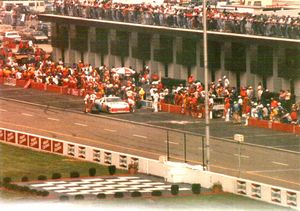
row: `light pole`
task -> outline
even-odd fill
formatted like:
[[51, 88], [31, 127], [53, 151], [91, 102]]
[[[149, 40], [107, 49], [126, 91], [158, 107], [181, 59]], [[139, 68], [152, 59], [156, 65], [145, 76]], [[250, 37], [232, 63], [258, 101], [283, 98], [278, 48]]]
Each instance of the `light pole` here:
[[208, 95], [208, 67], [207, 48], [207, 31], [206, 12], [206, 0], [203, 0], [203, 41], [204, 61], [204, 66], [205, 94], [205, 126], [206, 154], [206, 168], [208, 172], [210, 170], [210, 166], [209, 162], [210, 158], [210, 148], [209, 150], [210, 145], [209, 143], [210, 139], [209, 120]]

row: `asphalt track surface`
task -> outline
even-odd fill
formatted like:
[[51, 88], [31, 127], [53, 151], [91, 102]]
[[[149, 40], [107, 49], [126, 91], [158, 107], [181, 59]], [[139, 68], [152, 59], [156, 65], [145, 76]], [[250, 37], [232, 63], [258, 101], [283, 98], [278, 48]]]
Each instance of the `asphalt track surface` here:
[[[170, 159], [176, 161], [185, 161], [195, 164], [203, 164], [203, 146], [201, 142], [201, 136], [182, 132], [188, 131], [198, 134], [204, 134], [204, 120], [181, 115], [174, 115], [162, 112], [153, 113], [148, 109], [142, 109], [132, 114], [119, 114], [113, 115], [100, 113], [88, 114], [83, 114], [83, 98], [62, 95], [29, 89], [25, 90], [18, 87], [0, 86], [0, 118], [0, 126], [76, 142], [112, 150], [156, 159], [160, 156], [167, 154], [166, 141], [169, 137], [169, 151]], [[217, 172], [279, 186], [300, 190], [300, 158], [299, 154], [300, 138], [296, 135], [271, 131], [267, 129], [260, 129], [227, 123], [221, 119], [211, 121], [210, 127], [212, 136], [210, 146], [210, 162], [211, 170]], [[246, 144], [239, 145], [230, 141], [235, 133], [245, 134]], [[184, 137], [186, 137], [186, 153], [184, 153]], [[241, 159], [241, 165], [237, 164], [239, 155]], [[178, 129], [167, 131], [167, 128]], [[31, 102], [25, 104], [23, 101]]]

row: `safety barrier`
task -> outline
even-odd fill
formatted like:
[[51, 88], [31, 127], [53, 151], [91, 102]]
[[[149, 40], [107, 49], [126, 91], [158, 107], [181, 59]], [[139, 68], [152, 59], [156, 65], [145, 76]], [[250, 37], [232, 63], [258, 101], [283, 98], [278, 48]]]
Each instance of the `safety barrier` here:
[[52, 153], [87, 161], [98, 163], [102, 165], [114, 165], [118, 168], [123, 169], [127, 169], [129, 164], [133, 162], [137, 163], [139, 172], [154, 175], [165, 178], [166, 181], [176, 183], [200, 183], [202, 187], [209, 188], [215, 183], [221, 183], [224, 191], [240, 195], [286, 207], [290, 207], [298, 209], [300, 208], [300, 191], [279, 187], [240, 178], [225, 175], [207, 171], [203, 171], [202, 166], [195, 166], [184, 163], [178, 163], [166, 161], [166, 156], [161, 156], [159, 160], [149, 159], [124, 153], [116, 152], [104, 149], [86, 145], [57, 139], [4, 128], [0, 128], [0, 142], [3, 143], [32, 149], [38, 151]]
[[[172, 113], [180, 114], [191, 115], [191, 112], [188, 111], [183, 108], [182, 106], [170, 104], [162, 103], [160, 103], [161, 107], [161, 111]], [[198, 118], [199, 116], [204, 117], [204, 113], [203, 115], [204, 110], [201, 110], [203, 111], [199, 111], [203, 114], [201, 115], [197, 114]]]
[[279, 131], [290, 133], [294, 133], [295, 134], [300, 135], [300, 125], [291, 124], [287, 124], [276, 122], [269, 121], [265, 120], [262, 120], [251, 118], [248, 121], [248, 126], [250, 126], [262, 128], [266, 128], [274, 130]]
[[30, 88], [29, 87], [33, 89], [47, 91], [63, 94], [77, 96], [81, 97], [85, 96], [85, 90], [83, 89], [70, 88], [61, 86], [45, 84], [43, 83], [38, 83], [31, 80], [17, 80], [13, 78], [6, 78], [0, 77], [0, 84], [3, 84], [13, 86], [17, 86], [26, 88]]

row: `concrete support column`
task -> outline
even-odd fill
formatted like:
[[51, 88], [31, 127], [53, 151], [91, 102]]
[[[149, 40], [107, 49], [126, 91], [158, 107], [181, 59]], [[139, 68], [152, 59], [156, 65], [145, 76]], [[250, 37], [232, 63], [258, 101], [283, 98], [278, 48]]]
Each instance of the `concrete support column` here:
[[282, 79], [278, 77], [278, 66], [279, 52], [279, 48], [274, 47], [273, 50], [273, 74], [272, 76], [267, 78], [267, 81], [268, 89], [273, 92], [279, 92], [282, 87]]
[[246, 48], [246, 71], [241, 73], [241, 85], [246, 86], [250, 86], [250, 84], [253, 88], [255, 86], [254, 79], [255, 81], [253, 74], [251, 72], [251, 46], [248, 45]]
[[[160, 45], [159, 47], [159, 34], [154, 34], [151, 39], [151, 42], [150, 47], [151, 45], [150, 52], [150, 64], [149, 62], [150, 74], [152, 74], [154, 72], [158, 74], [159, 74], [159, 62], [155, 61], [154, 60], [154, 51], [155, 49], [159, 49]], [[159, 76], [161, 76], [160, 74]]]
[[108, 45], [108, 53], [106, 57], [104, 58], [104, 62], [107, 66], [111, 66], [110, 67], [114, 65], [114, 59], [113, 57], [115, 56], [111, 55], [111, 45], [112, 37], [115, 37], [115, 30], [111, 30], [113, 29], [109, 30], [108, 35], [108, 41], [107, 39]]
[[132, 60], [132, 34], [131, 32], [127, 32], [129, 33], [128, 36], [129, 36], [128, 41], [128, 49], [129, 47], [128, 52], [129, 56], [124, 58], [124, 65], [127, 67], [131, 66]]
[[204, 70], [205, 69], [201, 68], [201, 54], [203, 54], [203, 42], [204, 41], [201, 40], [197, 41], [196, 48], [196, 68], [195, 66], [197, 74], [195, 74], [195, 78], [198, 80], [201, 80], [199, 81], [204, 82]]
[[223, 76], [226, 75], [230, 82], [231, 86], [235, 86], [235, 88], [237, 84], [236, 77], [236, 73], [232, 71], [228, 70], [226, 70], [225, 66], [226, 54], [229, 53], [231, 54], [231, 43], [229, 42], [224, 42], [222, 46], [221, 44], [221, 49], [220, 60], [221, 58], [220, 65], [220, 70], [219, 70], [215, 72], [215, 76], [216, 82], [218, 79], [222, 79]]
[[[177, 71], [175, 71], [178, 67], [176, 66], [180, 66], [177, 63], [177, 52], [179, 52], [182, 45], [182, 38], [180, 37], [175, 37], [173, 40], [173, 63], [169, 64], [168, 67], [168, 77], [173, 78], [175, 77], [175, 72]], [[164, 75], [163, 76], [164, 78]]]

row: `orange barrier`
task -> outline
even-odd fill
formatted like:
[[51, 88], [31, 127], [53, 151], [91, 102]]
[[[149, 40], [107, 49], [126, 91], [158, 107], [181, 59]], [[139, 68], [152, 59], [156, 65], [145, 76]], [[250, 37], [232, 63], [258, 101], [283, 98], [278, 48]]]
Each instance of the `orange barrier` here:
[[290, 124], [286, 124], [274, 122], [272, 124], [272, 128], [273, 130], [286, 132], [293, 133], [294, 131], [294, 129], [295, 125]]
[[24, 87], [26, 85], [27, 81], [25, 80], [16, 80], [16, 86]]
[[182, 107], [177, 105], [171, 105], [170, 103], [169, 108], [169, 112], [172, 113], [182, 114]]
[[262, 128], [272, 128], [272, 126], [271, 122], [270, 122], [266, 120], [262, 120], [250, 118], [248, 121], [248, 125], [251, 126]]
[[298, 125], [299, 126], [294, 126], [294, 133], [298, 135], [300, 135], [300, 126]]
[[168, 112], [169, 112], [169, 104], [164, 103], [160, 103], [161, 107], [161, 111]]
[[290, 124], [286, 124], [278, 122], [273, 122], [265, 120], [262, 120], [251, 118], [248, 121], [248, 126], [250, 126], [262, 128], [266, 128], [274, 130], [279, 131], [290, 133], [294, 133], [295, 134], [300, 135], [300, 126], [298, 125]]
[[41, 90], [46, 90], [46, 85], [42, 83], [31, 82], [31, 88]]
[[45, 91], [46, 90], [51, 92], [62, 93], [62, 87], [61, 86], [53, 85], [48, 85], [45, 87]]

